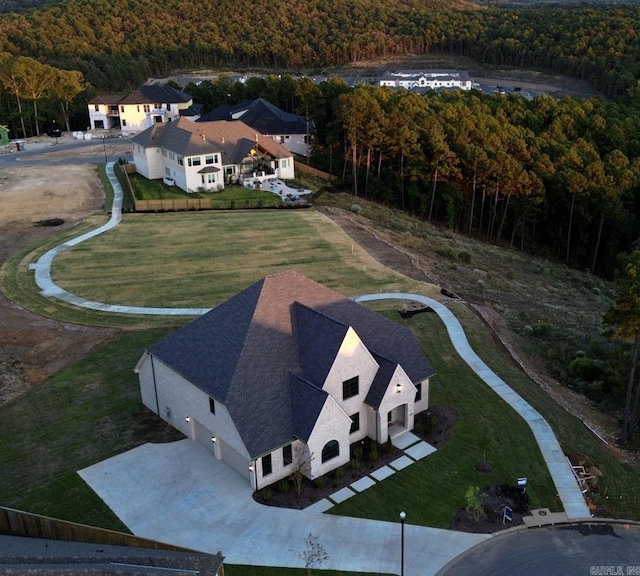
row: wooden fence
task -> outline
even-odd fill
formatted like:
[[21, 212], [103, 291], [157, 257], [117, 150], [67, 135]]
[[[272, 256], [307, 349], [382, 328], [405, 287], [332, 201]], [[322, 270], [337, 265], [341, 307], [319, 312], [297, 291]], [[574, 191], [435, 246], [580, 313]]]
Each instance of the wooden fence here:
[[328, 181], [333, 181], [337, 180], [337, 177], [330, 174], [309, 166], [295, 159], [295, 171], [298, 172], [315, 176]]
[[65, 541], [133, 547], [182, 552], [193, 552], [192, 550], [118, 532], [52, 518], [0, 506], [0, 533], [21, 536]]
[[186, 198], [182, 199], [174, 199], [134, 200], [134, 210], [137, 212], [151, 212], [174, 211], [203, 210], [209, 210], [213, 208], [211, 199], [193, 198]]

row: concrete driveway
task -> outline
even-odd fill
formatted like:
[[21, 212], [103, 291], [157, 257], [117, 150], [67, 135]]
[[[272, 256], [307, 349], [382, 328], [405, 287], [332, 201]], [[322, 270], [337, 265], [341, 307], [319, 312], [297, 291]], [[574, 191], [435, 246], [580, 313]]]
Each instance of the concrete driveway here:
[[[292, 510], [260, 505], [253, 500], [249, 484], [223, 462], [215, 460], [209, 451], [194, 441], [188, 439], [168, 444], [147, 444], [80, 471], [80, 475], [135, 535], [213, 553], [221, 550], [229, 564], [302, 567], [304, 562], [294, 553], [304, 551], [306, 535], [313, 533], [329, 555], [329, 560], [321, 567], [361, 572], [400, 573], [400, 524], [336, 516], [317, 512]], [[405, 531], [405, 575], [412, 576], [435, 574], [456, 556], [491, 537], [410, 525], [411, 513], [409, 509]]]

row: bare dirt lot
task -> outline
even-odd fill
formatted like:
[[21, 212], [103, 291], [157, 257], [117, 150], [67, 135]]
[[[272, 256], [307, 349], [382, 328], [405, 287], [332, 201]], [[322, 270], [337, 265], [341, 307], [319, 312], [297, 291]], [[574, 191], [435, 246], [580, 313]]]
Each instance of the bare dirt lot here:
[[[0, 170], [0, 263], [4, 262], [9, 255], [60, 230], [71, 226], [94, 211], [101, 209], [104, 203], [104, 192], [99, 179], [96, 165], [88, 165], [41, 167], [23, 167]], [[116, 331], [62, 323], [36, 315], [16, 305], [0, 294], [0, 404], [7, 402], [32, 385], [38, 383], [82, 357], [91, 350], [107, 341]], [[61, 227], [39, 226], [35, 222], [55, 218], [65, 220]]]

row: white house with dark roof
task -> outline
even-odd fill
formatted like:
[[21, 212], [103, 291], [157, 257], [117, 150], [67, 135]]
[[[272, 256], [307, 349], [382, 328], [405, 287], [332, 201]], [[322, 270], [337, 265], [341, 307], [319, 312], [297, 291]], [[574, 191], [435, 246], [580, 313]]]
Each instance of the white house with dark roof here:
[[384, 444], [389, 436], [413, 428], [415, 414], [428, 409], [429, 379], [434, 374], [412, 331], [291, 270], [266, 277], [149, 348], [136, 365], [144, 405], [191, 438], [199, 442], [241, 474], [256, 489], [271, 485], [299, 468], [312, 480], [350, 461], [350, 445], [367, 437]]
[[239, 121], [230, 122], [224, 121], [195, 123], [180, 117], [179, 121], [163, 124], [154, 124], [149, 128], [131, 139], [133, 147], [133, 159], [137, 172], [149, 179], [169, 179], [185, 192], [194, 192], [198, 190], [213, 191], [224, 189], [226, 183], [263, 181], [272, 178], [293, 179], [295, 174], [293, 155], [287, 148], [264, 136]]
[[394, 88], [403, 88], [409, 90], [423, 91], [428, 90], [459, 89], [467, 91], [472, 89], [473, 85], [472, 79], [469, 76], [468, 72], [455, 70], [435, 70], [431, 71], [408, 71], [384, 72], [379, 79], [379, 85]]
[[240, 120], [261, 134], [268, 136], [285, 146], [292, 152], [299, 155], [305, 156], [309, 153], [308, 140], [309, 136], [315, 128], [314, 124], [303, 116], [286, 112], [262, 98], [252, 100], [246, 100], [238, 104], [230, 105], [223, 105], [204, 115], [197, 122], [205, 122], [223, 120]]
[[154, 85], [145, 85], [128, 95], [100, 95], [89, 101], [88, 107], [91, 130], [119, 128], [123, 135], [135, 134], [142, 131], [156, 123], [164, 123], [174, 121], [183, 116], [196, 120], [199, 116], [199, 107], [194, 106], [191, 96], [181, 91], [168, 86]]

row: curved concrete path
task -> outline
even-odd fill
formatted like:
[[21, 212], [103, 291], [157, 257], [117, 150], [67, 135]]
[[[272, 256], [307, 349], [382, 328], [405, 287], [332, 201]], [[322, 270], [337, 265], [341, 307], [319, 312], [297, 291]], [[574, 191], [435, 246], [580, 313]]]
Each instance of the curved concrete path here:
[[57, 255], [66, 250], [116, 227], [120, 223], [122, 215], [123, 190], [114, 172], [114, 162], [106, 164], [106, 172], [114, 193], [114, 198], [110, 220], [106, 224], [62, 244], [50, 250], [41, 256], [36, 263], [30, 264], [29, 269], [35, 271], [35, 281], [44, 297], [54, 297], [70, 304], [85, 308], [114, 313], [140, 315], [171, 315], [178, 316], [185, 315], [189, 316], [200, 315], [208, 312], [211, 308], [161, 308], [117, 305], [103, 303], [85, 299], [69, 292], [54, 283], [51, 277], [51, 267], [53, 260]]
[[[564, 454], [551, 428], [541, 415], [494, 373], [477, 355], [468, 343], [462, 327], [451, 311], [438, 301], [424, 296], [413, 294], [384, 293], [361, 296], [355, 299], [360, 302], [384, 299], [398, 299], [418, 301], [434, 310], [444, 323], [454, 346], [459, 354], [469, 365], [494, 391], [523, 417], [533, 432], [551, 474], [569, 520], [579, 520], [591, 517], [586, 503]], [[121, 222], [123, 191], [115, 175], [113, 162], [106, 165], [107, 175], [114, 192], [114, 199], [111, 218], [106, 224], [54, 248], [42, 255], [35, 264], [29, 265], [35, 272], [35, 280], [43, 296], [54, 297], [77, 306], [106, 312], [141, 315], [176, 315], [197, 316], [208, 312], [210, 308], [160, 308], [116, 305], [87, 300], [62, 289], [51, 279], [51, 265], [55, 256], [67, 249], [114, 228]]]
[[567, 518], [571, 521], [590, 519], [591, 515], [571, 468], [551, 428], [544, 418], [527, 402], [494, 373], [479, 357], [470, 346], [460, 323], [452, 312], [441, 303], [433, 299], [415, 294], [389, 293], [382, 293], [362, 296], [355, 299], [360, 302], [387, 299], [397, 299], [417, 301], [431, 308], [440, 318], [446, 326], [449, 336], [457, 352], [480, 378], [525, 420], [531, 429], [542, 453], [564, 507]]

